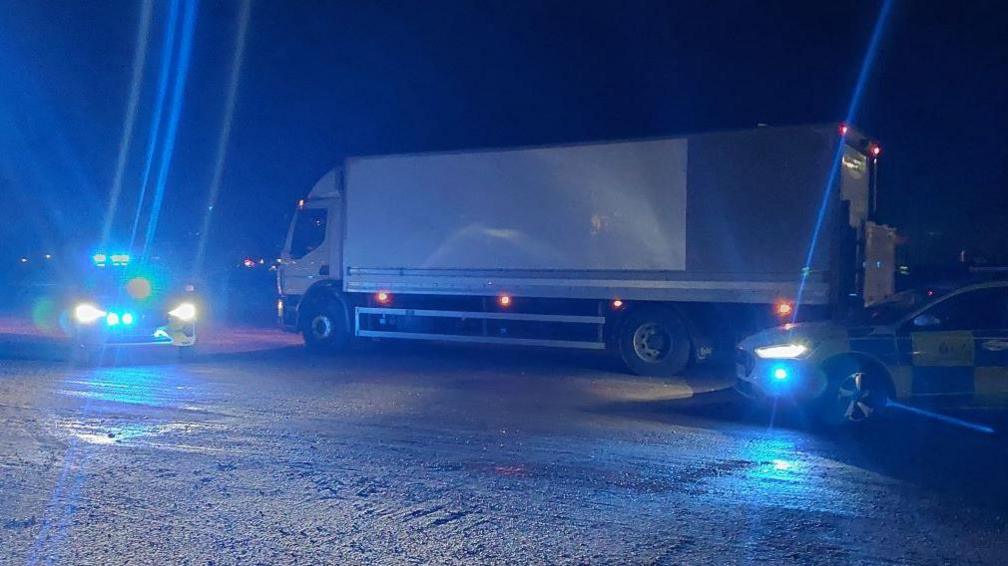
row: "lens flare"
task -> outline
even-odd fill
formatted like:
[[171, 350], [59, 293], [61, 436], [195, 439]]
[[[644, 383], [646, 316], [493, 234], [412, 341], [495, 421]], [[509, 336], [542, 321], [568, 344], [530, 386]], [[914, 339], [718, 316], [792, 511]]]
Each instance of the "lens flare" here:
[[124, 111], [122, 136], [120, 142], [116, 166], [102, 233], [102, 244], [106, 242], [110, 235], [120, 196], [130, 147], [131, 147], [143, 79], [143, 70], [146, 62], [153, 8], [153, 0], [144, 0], [141, 6], [140, 22], [138, 27], [132, 64], [132, 76], [130, 94]]
[[240, 5], [238, 19], [239, 24], [224, 107], [224, 115], [222, 121], [222, 125], [217, 142], [216, 157], [208, 193], [207, 204], [195, 260], [194, 271], [198, 271], [202, 266], [213, 210], [219, 195], [233, 120], [237, 97], [237, 92], [243, 64], [251, 4], [250, 0], [243, 0]]
[[144, 164], [139, 185], [139, 195], [137, 201], [137, 205], [132, 224], [129, 247], [132, 251], [137, 233], [156, 152], [163, 115], [164, 105], [168, 90], [168, 84], [174, 51], [173, 49], [178, 19], [179, 4], [178, 0], [172, 0], [169, 6], [169, 13], [165, 21], [165, 28], [156, 93], [156, 98], [152, 113]]
[[150, 297], [152, 293], [152, 285], [150, 281], [143, 277], [135, 277], [126, 282], [126, 290], [130, 297], [136, 300], [144, 300]]
[[171, 163], [183, 104], [188, 73], [198, 6], [197, 0], [189, 0], [184, 7], [182, 33], [179, 48], [179, 56], [172, 87], [170, 110], [162, 145], [158, 172], [154, 186], [154, 191], [141, 258], [147, 257], [158, 223], [165, 192], [167, 177]]
[[[798, 291], [792, 316], [792, 322], [797, 321], [799, 309], [809, 275], [813, 269], [812, 265], [822, 228], [833, 192], [836, 185], [836, 180], [842, 159], [844, 144], [840, 142], [833, 157], [833, 162], [825, 182], [824, 190], [810, 240], [805, 262], [798, 284]], [[884, 0], [875, 23], [849, 103], [844, 124], [854, 124], [862, 96], [870, 75], [878, 50], [878, 46], [889, 17], [893, 0]]]

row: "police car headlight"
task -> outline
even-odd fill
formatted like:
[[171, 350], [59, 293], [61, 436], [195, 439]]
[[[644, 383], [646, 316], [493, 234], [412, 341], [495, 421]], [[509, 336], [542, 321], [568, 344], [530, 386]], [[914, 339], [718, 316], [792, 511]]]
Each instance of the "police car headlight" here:
[[757, 356], [764, 359], [787, 359], [800, 358], [809, 352], [809, 348], [806, 344], [793, 343], [787, 344], [773, 345], [755, 348], [754, 351]]
[[74, 318], [79, 322], [83, 324], [91, 324], [106, 316], [106, 312], [91, 304], [87, 303], [80, 303], [74, 309]]
[[197, 313], [195, 305], [191, 303], [182, 303], [168, 313], [171, 316], [183, 321], [190, 321], [195, 319]]

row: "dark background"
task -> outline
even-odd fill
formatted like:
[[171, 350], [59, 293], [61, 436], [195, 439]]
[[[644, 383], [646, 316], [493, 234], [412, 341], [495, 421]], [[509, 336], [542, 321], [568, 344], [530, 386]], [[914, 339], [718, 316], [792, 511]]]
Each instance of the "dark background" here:
[[[290, 2], [255, 0], [252, 4], [247, 43], [222, 185], [208, 240], [213, 261], [234, 261], [246, 254], [269, 257], [278, 251], [295, 201], [305, 195], [317, 178], [347, 155], [522, 145], [650, 136], [755, 126], [843, 120], [881, 4], [877, 2], [525, 2], [512, 0], [483, 2]], [[961, 248], [1001, 262], [1008, 247], [1008, 109], [1008, 47], [1004, 9], [997, 2], [895, 2], [856, 118], [857, 126], [882, 142], [880, 216], [907, 236], [906, 255], [914, 263], [954, 263]], [[8, 3], [0, 34], [0, 257], [35, 256], [69, 241], [97, 241], [115, 168], [140, 7], [134, 2], [17, 2]], [[203, 219], [235, 43], [239, 4], [206, 2], [200, 5], [184, 105], [156, 241], [195, 242]], [[134, 213], [169, 3], [156, 1], [138, 118], [116, 226], [120, 235]]]

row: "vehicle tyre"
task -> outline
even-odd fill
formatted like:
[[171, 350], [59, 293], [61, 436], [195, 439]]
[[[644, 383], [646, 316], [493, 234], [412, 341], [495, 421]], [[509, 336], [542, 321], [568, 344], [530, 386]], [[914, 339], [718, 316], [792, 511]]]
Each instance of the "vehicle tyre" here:
[[629, 313], [620, 328], [617, 344], [619, 353], [626, 367], [635, 374], [657, 376], [673, 376], [683, 371], [688, 365], [691, 357], [692, 343], [686, 321], [673, 310], [665, 308], [644, 308]]
[[302, 333], [306, 347], [311, 353], [328, 353], [337, 352], [345, 349], [349, 342], [349, 333], [345, 323], [345, 319], [342, 307], [338, 302], [331, 301], [308, 313], [302, 325]]
[[865, 366], [857, 360], [848, 359], [834, 364], [827, 371], [827, 386], [816, 408], [818, 417], [822, 423], [831, 426], [862, 426], [867, 423], [876, 421], [885, 410], [891, 395], [886, 376]]
[[179, 361], [184, 362], [190, 362], [195, 360], [197, 354], [195, 346], [178, 346], [177, 351]]
[[95, 366], [100, 365], [102, 358], [102, 348], [98, 346], [94, 346], [82, 343], [76, 343], [70, 346], [69, 359], [74, 366]]

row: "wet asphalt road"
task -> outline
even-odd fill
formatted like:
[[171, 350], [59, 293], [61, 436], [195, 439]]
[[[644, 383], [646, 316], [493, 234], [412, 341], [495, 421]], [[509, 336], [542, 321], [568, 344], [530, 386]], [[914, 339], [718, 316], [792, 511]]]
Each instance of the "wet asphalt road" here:
[[618, 373], [605, 360], [580, 354], [479, 350], [433, 346], [374, 345], [342, 357], [310, 357], [297, 347], [296, 338], [265, 329], [218, 329], [197, 361], [179, 365], [170, 352], [129, 352], [99, 367], [72, 367], [43, 343], [0, 337], [0, 542], [0, 563], [266, 564], [577, 563], [742, 564], [761, 563], [998, 564], [1008, 556], [1008, 450], [1002, 436], [981, 434], [909, 416], [862, 434], [816, 432], [802, 426], [801, 417], [777, 417], [739, 405], [730, 391], [713, 391], [727, 384], [731, 370], [714, 367], [681, 379], [646, 379]]

